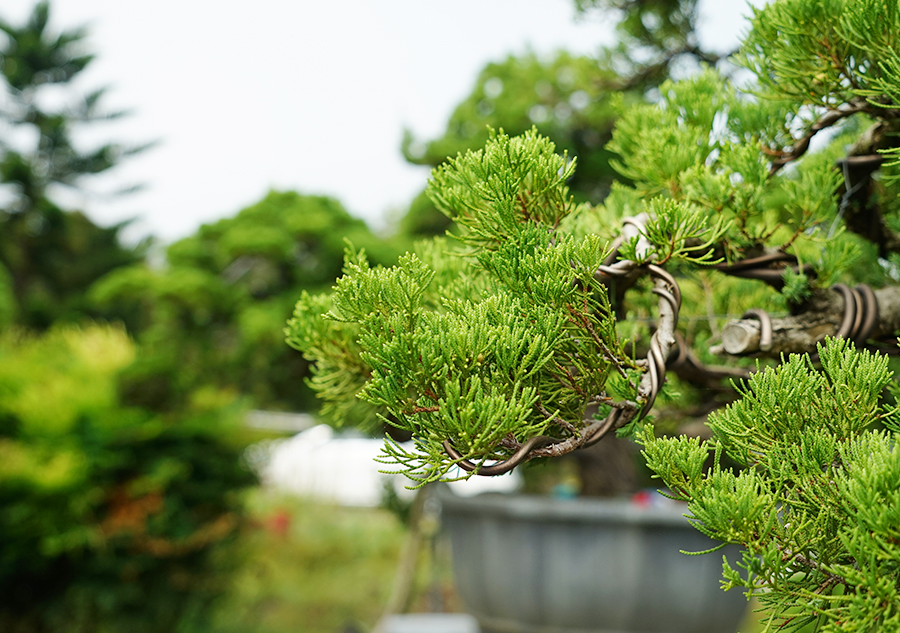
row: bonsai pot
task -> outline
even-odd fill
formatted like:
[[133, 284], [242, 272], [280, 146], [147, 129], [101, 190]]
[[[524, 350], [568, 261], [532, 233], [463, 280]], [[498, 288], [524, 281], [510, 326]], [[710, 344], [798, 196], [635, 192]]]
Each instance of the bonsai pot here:
[[683, 516], [686, 506], [679, 504], [643, 508], [628, 501], [597, 499], [559, 499], [491, 494], [462, 499], [443, 489], [441, 495], [443, 528], [450, 538], [457, 589], [469, 613], [477, 618], [483, 633], [734, 633], [744, 616], [748, 602], [740, 591], [723, 592], [720, 587], [723, 551], [732, 560], [738, 557], [737, 547], [706, 555], [688, 556], [679, 551], [705, 551], [716, 544], [690, 526]]

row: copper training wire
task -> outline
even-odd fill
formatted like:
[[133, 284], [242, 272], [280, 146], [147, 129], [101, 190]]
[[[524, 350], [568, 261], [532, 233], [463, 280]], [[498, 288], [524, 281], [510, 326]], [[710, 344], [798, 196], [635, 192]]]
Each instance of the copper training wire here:
[[[487, 464], [466, 459], [452, 444], [449, 439], [443, 442], [444, 450], [463, 470], [486, 476], [502, 475], [535, 456], [558, 454], [596, 444], [611, 431], [625, 425], [638, 415], [643, 416], [649, 412], [664, 382], [666, 371], [666, 360], [675, 342], [675, 331], [682, 300], [680, 288], [674, 277], [660, 266], [653, 264], [639, 265], [630, 259], [616, 262], [599, 266], [595, 276], [601, 279], [623, 277], [637, 270], [649, 273], [654, 282], [653, 293], [659, 297], [658, 304], [660, 315], [658, 326], [651, 338], [650, 348], [645, 361], [648, 370], [642, 378], [638, 386], [637, 402], [610, 403], [612, 408], [604, 420], [593, 420], [580, 436], [562, 440], [542, 435], [527, 440], [508, 458]], [[641, 223], [644, 219], [640, 217], [626, 219], [624, 233], [640, 233]], [[614, 242], [617, 248], [624, 239]]]
[[[656, 264], [639, 265], [631, 260], [615, 260], [619, 247], [627, 240], [639, 235], [647, 216], [634, 217], [623, 220], [623, 233], [613, 242], [611, 254], [597, 270], [594, 277], [604, 280], [626, 276], [636, 271], [649, 273], [655, 282], [652, 292], [659, 297], [660, 323], [651, 337], [650, 347], [645, 362], [647, 369], [638, 387], [638, 400], [644, 402], [639, 411], [636, 402], [613, 403], [611, 411], [603, 421], [592, 421], [581, 436], [562, 440], [546, 436], [537, 436], [526, 441], [508, 458], [489, 464], [475, 462], [462, 456], [447, 439], [443, 443], [444, 450], [464, 470], [487, 476], [503, 474], [535, 456], [557, 454], [596, 444], [611, 431], [628, 423], [637, 415], [644, 416], [650, 411], [664, 383], [666, 372], [666, 358], [675, 343], [675, 331], [681, 304], [680, 288], [672, 275]], [[852, 289], [844, 284], [836, 284], [832, 288], [844, 298], [843, 318], [835, 336], [844, 337], [863, 345], [878, 324], [878, 304], [875, 294], [868, 285], [861, 284]], [[809, 273], [812, 267], [798, 265], [795, 256], [780, 251], [728, 264], [716, 264], [711, 267], [729, 275], [759, 280], [774, 285], [780, 285], [785, 269], [771, 268], [771, 264], [785, 264], [798, 272]], [[760, 325], [759, 351], [767, 352], [773, 348], [773, 329], [771, 317], [762, 309], [750, 309], [740, 318], [757, 320]]]

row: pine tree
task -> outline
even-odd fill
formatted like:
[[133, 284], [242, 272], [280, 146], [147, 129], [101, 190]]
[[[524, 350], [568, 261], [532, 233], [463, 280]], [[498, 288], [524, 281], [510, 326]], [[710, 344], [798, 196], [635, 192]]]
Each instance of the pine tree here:
[[[725, 566], [726, 585], [746, 587], [765, 604], [769, 624], [787, 628], [815, 621], [822, 631], [883, 631], [900, 627], [900, 426], [884, 390], [892, 383], [887, 354], [896, 351], [900, 324], [900, 170], [900, 6], [883, 0], [780, 0], [754, 12], [751, 28], [736, 59], [756, 79], [739, 85], [711, 67], [682, 82], [664, 81], [655, 104], [622, 106], [608, 148], [623, 179], [601, 205], [577, 204], [566, 188], [577, 163], [534, 130], [514, 138], [495, 131], [482, 149], [463, 153], [433, 171], [427, 194], [458, 226], [458, 235], [421, 244], [392, 268], [371, 267], [362, 252], [348, 250], [344, 274], [330, 295], [303, 295], [288, 328], [288, 340], [318, 365], [311, 384], [324, 401], [324, 412], [339, 423], [384, 420], [412, 434], [412, 445], [386, 442], [383, 460], [421, 484], [439, 479], [498, 474], [532, 458], [562, 456], [615, 433], [639, 439], [651, 469], [685, 502], [695, 527], [721, 541], [745, 546], [744, 571]], [[703, 390], [735, 378], [739, 399], [709, 417], [710, 438], [658, 438], [692, 397], [716, 399]], [[689, 15], [693, 3], [665, 4], [680, 15]], [[682, 397], [663, 384], [668, 366]], [[671, 35], [675, 53], [692, 44]]]
[[[121, 159], [147, 148], [110, 143], [85, 151], [79, 148], [73, 137], [79, 127], [123, 116], [124, 112], [106, 112], [101, 106], [106, 90], [101, 88], [83, 96], [75, 95], [71, 84], [95, 58], [84, 52], [85, 29], [74, 29], [55, 34], [48, 29], [50, 10], [48, 2], [38, 2], [25, 25], [18, 27], [0, 19], [0, 36], [6, 40], [0, 48], [0, 68], [5, 85], [0, 117], [5, 133], [0, 139], [0, 190], [4, 197], [0, 211], [0, 265], [8, 269], [18, 309], [18, 320], [25, 325], [42, 328], [59, 318], [76, 318], [85, 311], [82, 299], [88, 285], [113, 268], [140, 260], [145, 247], [125, 248], [119, 242], [118, 235], [124, 225], [105, 228], [95, 225], [81, 212], [64, 210], [56, 200], [60, 188], [80, 188], [84, 179], [115, 167]], [[46, 92], [54, 89], [68, 93], [63, 106], [59, 106], [58, 99], [47, 99]]]

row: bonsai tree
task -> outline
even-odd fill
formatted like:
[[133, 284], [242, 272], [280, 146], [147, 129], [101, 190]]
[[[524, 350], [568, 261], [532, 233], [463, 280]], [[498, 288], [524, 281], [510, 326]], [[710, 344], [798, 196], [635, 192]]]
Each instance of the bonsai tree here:
[[[566, 188], [577, 163], [534, 130], [515, 137], [494, 131], [482, 149], [461, 154], [433, 171], [427, 195], [459, 227], [455, 237], [422, 243], [391, 268], [369, 266], [364, 252], [348, 249], [344, 272], [330, 295], [303, 295], [287, 328], [288, 341], [317, 364], [310, 384], [324, 401], [323, 412], [338, 422], [364, 424], [385, 421], [412, 435], [410, 444], [386, 440], [383, 461], [419, 484], [450, 478], [499, 474], [531, 459], [569, 454], [614, 433], [639, 439], [652, 469], [688, 507], [688, 516], [700, 530], [721, 541], [745, 546], [744, 572], [725, 566], [726, 586], [744, 586], [769, 609], [769, 622], [784, 628], [816, 620], [823, 630], [887, 630], [900, 619], [900, 483], [900, 454], [893, 408], [882, 400], [900, 322], [898, 214], [900, 102], [900, 6], [875, 0], [780, 0], [756, 12], [737, 60], [755, 79], [740, 85], [709, 68], [688, 80], [662, 83], [656, 103], [622, 108], [608, 148], [617, 154], [615, 166], [628, 183], [614, 184], [603, 205], [577, 204]], [[739, 399], [710, 416], [708, 438], [657, 438], [694, 400], [716, 407], [729, 379], [736, 383]]]

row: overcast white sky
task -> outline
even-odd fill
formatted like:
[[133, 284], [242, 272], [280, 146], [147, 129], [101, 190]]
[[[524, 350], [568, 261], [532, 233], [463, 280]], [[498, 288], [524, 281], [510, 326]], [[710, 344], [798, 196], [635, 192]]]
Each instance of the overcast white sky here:
[[[469, 93], [479, 70], [488, 62], [530, 49], [543, 54], [562, 48], [587, 55], [611, 40], [612, 27], [596, 13], [576, 22], [572, 0], [257, 0], [239, 3], [208, 0], [156, 0], [152, 3], [115, 0], [55, 0], [51, 6], [55, 28], [89, 25], [91, 46], [98, 58], [79, 84], [85, 89], [110, 85], [109, 107], [133, 109], [133, 116], [95, 131], [96, 139], [136, 142], [160, 140], [159, 146], [124, 163], [91, 188], [107, 191], [137, 181], [147, 185], [140, 193], [107, 201], [93, 196], [75, 200], [97, 223], [108, 224], [137, 216], [129, 236], [153, 234], [167, 242], [191, 234], [203, 223], [229, 216], [260, 199], [271, 188], [332, 195], [375, 228], [383, 225], [386, 212], [403, 208], [424, 185], [429, 170], [405, 164], [399, 150], [404, 126], [423, 139], [438, 137], [455, 105]], [[741, 17], [749, 13], [744, 0], [705, 0], [701, 35], [708, 45], [729, 50], [746, 27]], [[8, 22], [21, 23], [31, 11], [32, 0], [4, 0], [0, 13]]]

